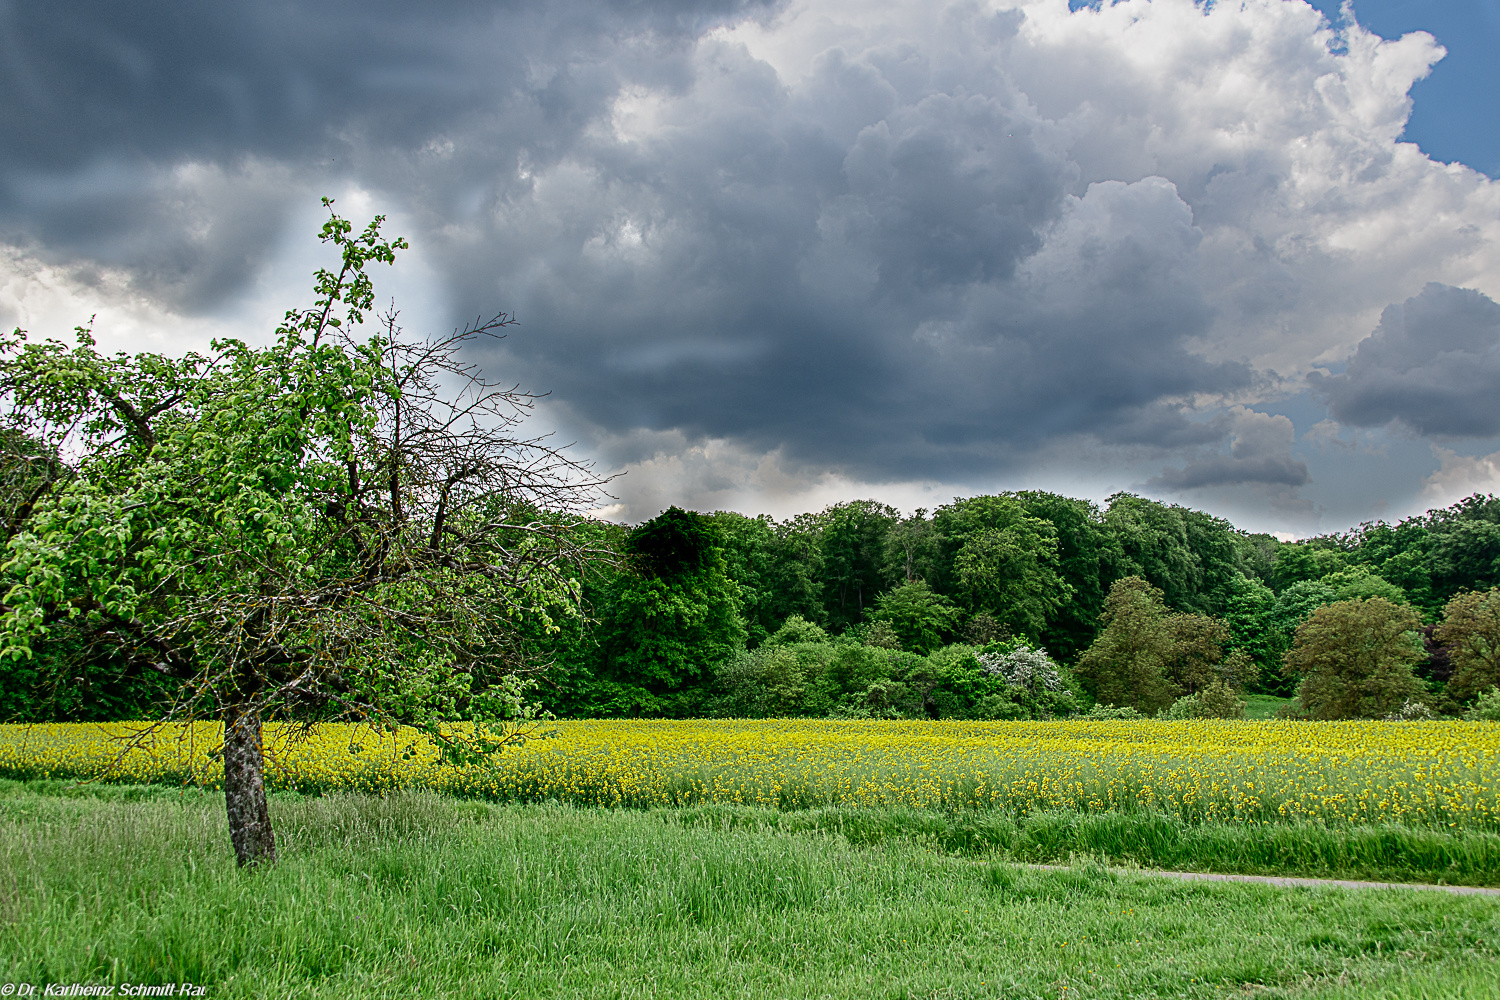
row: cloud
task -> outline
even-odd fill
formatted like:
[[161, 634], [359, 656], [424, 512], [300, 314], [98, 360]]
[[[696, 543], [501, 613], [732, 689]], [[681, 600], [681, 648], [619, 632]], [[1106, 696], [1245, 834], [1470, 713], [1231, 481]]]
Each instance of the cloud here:
[[1369, 428], [1397, 421], [1421, 435], [1448, 437], [1490, 437], [1500, 431], [1500, 304], [1478, 291], [1429, 282], [1420, 294], [1385, 310], [1375, 331], [1359, 344], [1343, 375], [1311, 377], [1312, 385], [1328, 397], [1331, 415], [1341, 423]]
[[1211, 455], [1190, 461], [1183, 468], [1167, 468], [1147, 485], [1153, 488], [1177, 492], [1219, 486], [1252, 484], [1282, 487], [1298, 487], [1307, 484], [1310, 478], [1307, 464], [1289, 454], [1296, 434], [1291, 420], [1285, 416], [1261, 413], [1236, 405], [1227, 414], [1232, 428], [1228, 453]]
[[1422, 510], [1448, 506], [1477, 493], [1487, 494], [1500, 493], [1500, 452], [1476, 456], [1467, 456], [1439, 446], [1432, 446], [1433, 455], [1439, 460], [1440, 466], [1423, 481], [1420, 496]]
[[[1313, 472], [1291, 455], [1292, 425], [1254, 408], [1355, 347], [1387, 303], [1436, 281], [1500, 296], [1500, 186], [1461, 165], [1435, 164], [1401, 138], [1413, 86], [1443, 53], [1425, 33], [1385, 42], [1354, 24], [1338, 31], [1297, 0], [1130, 0], [1072, 12], [1065, 0], [872, 4], [850, 0], [496, 3], [274, 5], [250, 0], [230, 6], [76, 3], [66, 19], [21, 5], [0, 20], [0, 265], [17, 316], [36, 311], [34, 271], [84, 304], [105, 284], [178, 318], [215, 311], [262, 280], [287, 245], [284, 227], [321, 193], [358, 188], [378, 210], [399, 213], [454, 322], [497, 307], [517, 311], [524, 325], [478, 362], [553, 394], [562, 429], [607, 463], [703, 498], [811, 496], [825, 484], [936, 483], [994, 487], [1062, 455], [1103, 450], [1160, 473], [1161, 489], [1260, 492], [1308, 487]], [[1380, 394], [1380, 375], [1421, 348], [1414, 340], [1395, 354], [1359, 347], [1333, 406], [1356, 422], [1385, 409], [1426, 428], [1480, 427], [1475, 388], [1448, 409]], [[1422, 361], [1438, 386], [1454, 385], [1445, 355]], [[644, 510], [671, 491], [662, 484], [628, 500]]]

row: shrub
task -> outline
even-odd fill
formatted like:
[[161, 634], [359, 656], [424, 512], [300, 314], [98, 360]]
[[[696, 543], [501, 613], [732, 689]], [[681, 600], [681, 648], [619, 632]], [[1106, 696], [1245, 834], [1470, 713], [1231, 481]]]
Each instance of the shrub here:
[[1136, 710], [1127, 706], [1109, 706], [1100, 704], [1095, 706], [1087, 713], [1080, 717], [1091, 720], [1141, 720], [1149, 718]]
[[1427, 721], [1439, 719], [1441, 717], [1424, 703], [1415, 699], [1408, 699], [1401, 708], [1385, 716], [1386, 721]]
[[1464, 719], [1472, 721], [1485, 721], [1500, 722], [1500, 688], [1491, 688], [1479, 696], [1471, 709], [1464, 714]]
[[1178, 699], [1157, 717], [1170, 720], [1197, 719], [1244, 719], [1246, 703], [1240, 699], [1234, 689], [1224, 681], [1217, 680], [1195, 693]]
[[1048, 655], [1044, 649], [1035, 648], [1023, 642], [1008, 651], [982, 651], [976, 655], [980, 670], [992, 676], [1000, 678], [1009, 685], [1035, 692], [1039, 690], [1060, 691], [1064, 685], [1056, 663]]

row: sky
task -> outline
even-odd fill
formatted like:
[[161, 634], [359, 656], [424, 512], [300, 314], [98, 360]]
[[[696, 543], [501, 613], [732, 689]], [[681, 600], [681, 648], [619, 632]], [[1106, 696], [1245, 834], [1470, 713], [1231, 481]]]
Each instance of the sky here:
[[284, 309], [309, 303], [325, 194], [357, 224], [379, 211], [412, 248], [375, 286], [411, 330], [440, 332], [503, 309], [521, 324], [471, 358], [493, 377], [547, 394], [533, 425], [616, 478], [604, 516], [635, 523], [670, 505], [786, 516], [861, 497], [912, 510], [983, 492], [1038, 488], [1100, 501], [1121, 490], [1208, 510], [1244, 528], [1296, 538], [1404, 516], [1500, 488], [1500, 63], [1500, 0], [1213, 0], [956, 0], [583, 0], [180, 4], [65, 1], [44, 6], [0, 2], [0, 323], [57, 338], [90, 319], [104, 349], [182, 353], [226, 335], [264, 343]]

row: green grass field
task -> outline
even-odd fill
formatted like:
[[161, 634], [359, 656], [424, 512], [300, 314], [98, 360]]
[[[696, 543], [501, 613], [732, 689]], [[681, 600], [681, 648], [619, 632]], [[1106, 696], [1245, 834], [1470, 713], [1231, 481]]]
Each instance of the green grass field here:
[[727, 808], [630, 811], [539, 805], [498, 806], [419, 793], [272, 798], [283, 860], [270, 870], [247, 872], [234, 868], [220, 798], [199, 791], [0, 782], [0, 983], [198, 983], [213, 997], [1284, 997], [1494, 997], [1500, 947], [1500, 899], [1401, 890], [1286, 890], [1252, 885], [1184, 883], [1106, 870], [1084, 861], [1065, 871], [1036, 871], [988, 859], [981, 844], [948, 843], [924, 814], [786, 813]]
[[1279, 697], [1272, 695], [1250, 694], [1245, 696], [1246, 706], [1246, 718], [1256, 720], [1262, 720], [1275, 718], [1278, 711], [1285, 706], [1290, 704], [1294, 699]]

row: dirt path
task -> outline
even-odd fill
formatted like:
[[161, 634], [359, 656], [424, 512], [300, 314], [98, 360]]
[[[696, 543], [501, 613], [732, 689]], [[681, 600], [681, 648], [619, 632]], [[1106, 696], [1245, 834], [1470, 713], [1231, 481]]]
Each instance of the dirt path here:
[[[1186, 880], [1222, 881], [1256, 883], [1282, 887], [1328, 887], [1350, 889], [1404, 889], [1448, 892], [1454, 894], [1500, 896], [1500, 888], [1491, 888], [1421, 884], [1376, 882], [1288, 877], [1165, 871], [1148, 869], [1113, 869], [1120, 872], [1129, 872], [1148, 876]], [[1021, 867], [1044, 870], [1067, 870], [1067, 866], [1030, 864]]]

